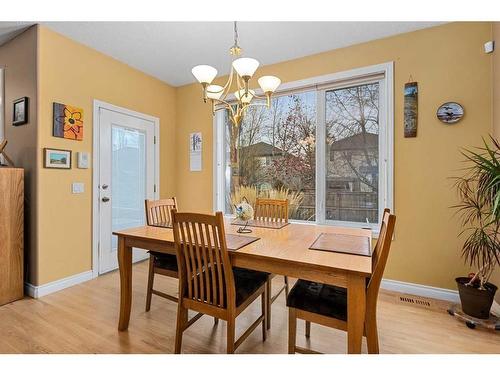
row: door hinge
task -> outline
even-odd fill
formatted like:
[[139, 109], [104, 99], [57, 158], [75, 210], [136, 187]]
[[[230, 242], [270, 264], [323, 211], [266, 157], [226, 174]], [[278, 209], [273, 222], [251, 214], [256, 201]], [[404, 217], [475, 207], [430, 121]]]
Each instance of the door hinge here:
[[156, 146], [156, 136], [154, 136], [154, 143]]
[[156, 193], [156, 184], [154, 184], [154, 193]]

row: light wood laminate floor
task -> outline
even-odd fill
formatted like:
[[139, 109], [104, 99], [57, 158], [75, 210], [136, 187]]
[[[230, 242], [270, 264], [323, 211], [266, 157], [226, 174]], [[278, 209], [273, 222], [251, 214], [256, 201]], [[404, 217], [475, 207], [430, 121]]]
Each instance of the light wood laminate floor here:
[[[0, 353], [172, 353], [174, 345], [176, 304], [153, 295], [151, 312], [144, 312], [147, 272], [147, 262], [134, 265], [133, 284], [133, 304], [130, 325], [127, 332], [118, 332], [117, 327], [119, 307], [119, 277], [116, 271], [93, 280], [35, 300], [28, 298], [0, 307]], [[480, 329], [472, 330], [446, 313], [446, 303], [433, 300], [431, 308], [417, 306], [401, 303], [397, 295], [382, 291], [378, 307], [379, 336], [381, 353], [500, 353], [500, 334]], [[262, 342], [260, 330], [255, 330], [239, 348], [236, 353], [287, 353], [287, 312], [283, 293], [272, 307], [273, 311], [272, 326], [266, 342]], [[215, 325], [212, 317], [204, 316], [186, 331], [183, 340], [183, 353], [225, 353], [225, 321]], [[304, 323], [299, 321], [297, 345], [328, 353], [346, 353], [346, 333], [313, 324], [310, 341], [304, 338]], [[258, 316], [260, 310], [259, 301], [255, 303], [237, 319], [237, 336]], [[175, 280], [157, 276], [155, 287], [175, 293], [178, 287]], [[277, 276], [273, 281], [273, 288], [279, 289], [283, 279]], [[366, 345], [363, 341], [363, 352], [366, 352]]]

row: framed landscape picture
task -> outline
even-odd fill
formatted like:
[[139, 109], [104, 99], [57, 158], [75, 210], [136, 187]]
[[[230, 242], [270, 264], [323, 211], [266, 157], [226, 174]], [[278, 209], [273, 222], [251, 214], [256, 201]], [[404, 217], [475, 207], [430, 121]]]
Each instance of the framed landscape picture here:
[[71, 150], [64, 150], [58, 149], [44, 148], [44, 168], [63, 169], [71, 169], [71, 154], [72, 154]]

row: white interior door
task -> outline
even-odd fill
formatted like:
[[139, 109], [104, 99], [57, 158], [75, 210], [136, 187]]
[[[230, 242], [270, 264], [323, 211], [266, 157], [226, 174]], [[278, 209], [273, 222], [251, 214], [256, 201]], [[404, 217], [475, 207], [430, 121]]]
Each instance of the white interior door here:
[[[144, 199], [156, 199], [155, 185], [156, 175], [155, 125], [153, 121], [103, 108], [99, 108], [99, 211], [99, 274], [104, 273], [118, 268], [117, 253], [117, 237], [112, 235], [112, 231], [145, 225], [145, 208]], [[134, 249], [133, 261], [139, 261], [147, 258], [148, 254], [142, 250]]]

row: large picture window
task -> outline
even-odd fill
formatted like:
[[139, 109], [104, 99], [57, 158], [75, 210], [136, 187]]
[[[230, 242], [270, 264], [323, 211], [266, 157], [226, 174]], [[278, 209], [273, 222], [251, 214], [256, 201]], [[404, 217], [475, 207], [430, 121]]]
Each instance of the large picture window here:
[[[291, 219], [315, 221], [315, 144], [316, 122], [316, 92], [308, 91], [301, 93], [279, 96], [274, 99], [270, 108], [256, 106], [248, 109], [240, 126], [239, 132], [235, 134], [233, 125], [226, 116], [224, 123], [226, 138], [225, 145], [226, 149], [227, 189], [225, 213], [231, 213], [235, 200], [235, 191], [237, 201], [243, 197], [253, 201], [255, 196], [280, 196], [289, 198]], [[231, 157], [231, 137], [235, 137], [237, 164]]]
[[215, 160], [215, 208], [231, 215], [234, 205], [245, 198], [252, 204], [257, 196], [290, 199], [290, 219], [320, 223], [377, 228], [383, 207], [392, 207], [392, 117], [392, 64], [382, 64], [377, 66], [324, 76], [288, 84], [273, 99], [271, 108], [253, 106], [247, 110], [239, 128], [235, 128], [224, 111], [219, 111], [215, 120], [216, 155]]
[[379, 82], [328, 90], [325, 95], [326, 156], [326, 220], [330, 220], [371, 223], [377, 222], [378, 211], [379, 149], [379, 108], [380, 104], [379, 89]]

